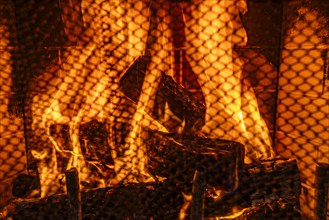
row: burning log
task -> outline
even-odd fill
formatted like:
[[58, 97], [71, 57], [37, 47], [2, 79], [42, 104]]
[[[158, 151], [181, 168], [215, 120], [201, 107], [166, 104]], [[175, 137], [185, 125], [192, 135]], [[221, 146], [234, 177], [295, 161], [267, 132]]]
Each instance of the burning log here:
[[284, 219], [301, 219], [299, 212], [294, 205], [296, 198], [279, 198], [278, 200], [262, 203], [251, 207], [245, 208], [231, 215], [224, 216], [220, 216], [205, 218], [205, 220], [260, 220], [267, 219], [271, 220]]
[[191, 185], [195, 170], [197, 170], [204, 173], [207, 184], [228, 191], [234, 190], [236, 188], [241, 176], [244, 157], [244, 146], [236, 142], [219, 139], [201, 138], [203, 137], [181, 136], [155, 131], [150, 131], [147, 143], [149, 158], [149, 172], [155, 176], [160, 176], [165, 177], [177, 182], [177, 184], [182, 186], [187, 185]]
[[12, 195], [19, 198], [24, 198], [31, 197], [35, 196], [36, 197], [40, 196], [40, 189], [39, 191], [40, 185], [40, 181], [37, 175], [37, 174], [21, 174], [17, 176], [13, 183], [12, 191]]
[[[163, 72], [161, 79], [157, 95], [162, 100], [166, 101], [171, 109], [176, 115], [182, 119], [185, 119], [187, 127], [192, 127], [195, 123], [199, 123], [204, 120], [205, 109], [205, 105], [203, 104], [194, 97], [192, 93], [175, 82], [172, 77], [164, 73]], [[130, 67], [123, 76], [120, 81], [120, 89], [125, 95], [136, 103], [138, 101], [141, 91], [147, 65], [148, 61], [145, 57], [139, 57]]]
[[[195, 169], [202, 172], [207, 184], [219, 187], [224, 190], [236, 190], [217, 199], [206, 197], [203, 212], [206, 219], [214, 217], [221, 219], [264, 219], [264, 215], [271, 219], [277, 217], [294, 216], [298, 219], [298, 197], [300, 193], [300, 182], [298, 169], [295, 161], [278, 160], [264, 161], [243, 167], [243, 145], [230, 141], [180, 135], [150, 130], [148, 134], [149, 171], [155, 176], [161, 176], [167, 179], [163, 182], [143, 184], [133, 184], [90, 191], [81, 193], [83, 219], [122, 219], [126, 218], [155, 219], [176, 219], [183, 202], [182, 192], [191, 193]], [[67, 207], [69, 197], [65, 195], [56, 195], [43, 200], [27, 200], [16, 204], [14, 219], [43, 219], [50, 215], [55, 219], [69, 219]], [[232, 217], [232, 210], [236, 207], [241, 210], [239, 216]], [[202, 188], [200, 183], [195, 192], [202, 192]], [[186, 216], [194, 217], [193, 209]], [[86, 132], [93, 133], [91, 128]], [[237, 182], [240, 182], [237, 190]]]
[[[266, 216], [267, 219], [280, 219], [289, 218], [300, 219], [301, 217], [299, 211], [299, 197], [301, 189], [301, 183], [298, 168], [295, 160], [291, 160], [275, 159], [276, 160], [263, 161], [256, 164], [249, 165], [244, 167], [241, 181], [237, 190], [232, 193], [223, 195], [219, 200], [207, 198], [205, 202], [205, 215], [209, 217], [220, 216], [231, 216], [231, 219], [262, 219]], [[242, 210], [239, 217], [232, 211], [235, 209]]]
[[[242, 167], [243, 163], [243, 146], [235, 142], [222, 140], [216, 140], [198, 137], [185, 137], [152, 131], [149, 134], [148, 144], [149, 160], [149, 170], [154, 175], [163, 176], [177, 183], [177, 186], [182, 187], [185, 193], [192, 189], [185, 187], [189, 184], [192, 185], [192, 175], [194, 170], [199, 170], [204, 174], [195, 179], [193, 184], [194, 190], [194, 194], [202, 192], [202, 179], [205, 178], [205, 186], [214, 186], [218, 189], [225, 190], [231, 190], [231, 193], [224, 193], [223, 197], [215, 198], [210, 195], [206, 196], [203, 216], [207, 217], [230, 216], [222, 219], [263, 219], [265, 215], [270, 219], [278, 219], [277, 217], [293, 216], [297, 219], [300, 219], [299, 206], [299, 198], [301, 186], [298, 168], [296, 161], [279, 159], [264, 161]], [[204, 204], [196, 201], [202, 199], [203, 195], [198, 195], [198, 198], [193, 198], [195, 203], [191, 210], [191, 217], [198, 217], [202, 212], [198, 211], [197, 207]], [[233, 215], [231, 211], [237, 208], [240, 210], [240, 215]], [[217, 154], [217, 157], [211, 157]]]
[[[161, 183], [145, 183], [124, 185], [115, 187], [104, 188], [81, 193], [82, 209], [82, 215], [83, 219], [156, 219], [176, 219], [179, 212], [179, 208], [183, 202], [183, 197], [180, 192], [176, 190], [175, 185], [169, 181], [165, 181]], [[68, 196], [64, 195], [55, 195], [43, 199], [15, 202], [15, 212], [7, 216], [17, 220], [24, 219], [69, 219], [67, 201], [68, 203]]]

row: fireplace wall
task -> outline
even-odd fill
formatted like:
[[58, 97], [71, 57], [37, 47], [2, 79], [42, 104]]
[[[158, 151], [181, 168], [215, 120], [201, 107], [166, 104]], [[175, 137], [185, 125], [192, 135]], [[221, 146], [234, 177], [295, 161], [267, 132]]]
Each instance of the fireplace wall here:
[[317, 163], [328, 163], [329, 137], [329, 120], [327, 116], [329, 112], [328, 73], [328, 3], [316, 1], [309, 3], [303, 3], [299, 1], [292, 1], [284, 3], [283, 12], [283, 32], [281, 57], [278, 86], [278, 90], [276, 130], [276, 148], [279, 154], [285, 157], [294, 157], [298, 160], [303, 184], [301, 204], [305, 211], [311, 215], [314, 204], [315, 189], [314, 191], [315, 179], [314, 175]]
[[22, 118], [9, 117], [8, 110], [9, 99], [13, 93], [11, 89], [12, 81], [12, 75], [14, 67], [14, 58], [17, 54], [17, 44], [16, 25], [14, 5], [12, 1], [0, 1], [0, 15], [1, 19], [0, 28], [0, 61], [1, 65], [0, 76], [1, 74], [0, 81], [1, 86], [0, 95], [0, 141], [1, 155], [0, 164], [1, 170], [0, 177], [1, 181], [0, 186], [1, 193], [0, 194], [0, 199], [1, 207], [8, 203], [12, 199], [11, 190], [12, 182], [18, 174], [25, 171], [25, 166], [26, 162], [25, 155], [24, 124]]
[[[328, 34], [324, 34], [324, 38], [320, 40], [314, 40], [310, 37], [303, 42], [292, 45], [297, 39], [287, 40], [290, 32], [296, 31], [291, 26], [298, 17], [297, 11], [301, 8], [300, 1], [292, 1], [288, 3], [279, 1], [249, 1], [249, 13], [242, 18], [249, 37], [248, 45], [244, 48], [235, 49], [247, 63], [244, 73], [246, 78], [250, 81], [255, 91], [260, 110], [270, 130], [277, 153], [286, 158], [297, 158], [303, 182], [302, 209], [305, 215], [312, 216], [312, 209], [314, 198], [314, 175], [316, 163], [321, 162], [328, 163], [329, 129], [329, 122], [326, 116], [329, 112], [328, 75], [326, 81], [322, 67], [326, 61], [318, 56], [323, 50], [328, 49]], [[26, 154], [25, 148], [29, 143], [29, 138], [33, 138], [28, 127], [24, 127], [24, 122], [31, 120], [29, 112], [16, 112], [24, 116], [20, 118], [8, 116], [8, 108], [13, 94], [18, 92], [24, 95], [24, 91], [33, 78], [44, 71], [49, 65], [60, 65], [60, 55], [68, 47], [77, 47], [75, 38], [70, 38], [71, 34], [67, 34], [66, 30], [73, 31], [72, 27], [63, 18], [57, 2], [47, 1], [41, 4], [36, 1], [13, 1], [7, 0], [0, 3], [1, 17], [5, 22], [0, 24], [0, 35], [3, 36], [0, 41], [1, 59], [0, 82], [1, 88], [0, 133], [0, 153], [0, 207], [8, 204], [12, 200], [11, 191], [12, 182], [18, 174], [26, 172]], [[309, 70], [311, 77], [306, 74], [294, 80], [290, 77], [297, 75], [298, 71], [294, 69], [295, 61], [290, 61], [296, 57], [300, 59], [297, 65], [302, 64], [304, 70]], [[311, 5], [311, 10], [319, 8], [328, 8], [328, 3]], [[77, 13], [72, 19], [80, 26], [82, 21]], [[324, 26], [315, 26], [315, 30], [319, 28], [328, 31], [328, 24]], [[328, 19], [328, 14], [323, 16], [323, 9], [321, 17]], [[308, 35], [301, 29], [300, 34]], [[74, 0], [69, 3], [78, 4]], [[314, 63], [318, 63], [317, 67], [313, 67]], [[23, 100], [19, 97], [16, 102]], [[12, 78], [16, 79], [17, 86]], [[69, 4], [65, 6], [70, 10]], [[319, 68], [314, 73], [314, 68]]]

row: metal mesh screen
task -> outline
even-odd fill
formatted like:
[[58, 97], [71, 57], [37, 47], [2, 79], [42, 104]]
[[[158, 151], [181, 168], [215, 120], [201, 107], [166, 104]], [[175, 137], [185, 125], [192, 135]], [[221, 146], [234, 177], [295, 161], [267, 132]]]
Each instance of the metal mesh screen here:
[[180, 0], [43, 0], [5, 0], [0, 3], [0, 97], [0, 162], [0, 219], [299, 219], [326, 219], [328, 201], [329, 128], [328, 27], [328, 3], [317, 1]]

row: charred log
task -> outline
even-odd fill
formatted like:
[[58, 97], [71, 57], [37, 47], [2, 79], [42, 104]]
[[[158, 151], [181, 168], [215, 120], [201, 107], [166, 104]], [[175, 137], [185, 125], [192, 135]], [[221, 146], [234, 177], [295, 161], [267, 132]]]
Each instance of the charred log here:
[[79, 131], [79, 137], [80, 143], [84, 157], [86, 161], [98, 161], [104, 165], [104, 166], [108, 165], [112, 165], [114, 164], [107, 141], [107, 133], [105, 124], [97, 121], [98, 120], [92, 120], [89, 122], [81, 125]]
[[[186, 123], [186, 129], [192, 129], [192, 126], [202, 124], [204, 120], [205, 109], [205, 105], [194, 97], [192, 93], [175, 82], [172, 77], [164, 73], [163, 74], [159, 86], [157, 94], [157, 100], [163, 103], [167, 102], [171, 110], [177, 117], [181, 118], [181, 120], [185, 119]], [[147, 65], [147, 59], [143, 57], [139, 57], [130, 67], [123, 76], [120, 81], [120, 90], [129, 98], [135, 102], [137, 102], [141, 91]], [[152, 112], [150, 114], [155, 118], [160, 117], [156, 113]]]
[[185, 136], [181, 136], [154, 131], [150, 131], [148, 140], [149, 168], [149, 172], [156, 176], [160, 176], [165, 177], [177, 182], [180, 185], [190, 185], [193, 179], [193, 175], [196, 169], [197, 170], [204, 173], [207, 184], [226, 190], [235, 190], [241, 176], [243, 163], [244, 153], [243, 145], [236, 142], [219, 139], [212, 139], [199, 137]]
[[[127, 185], [100, 189], [81, 193], [82, 207], [82, 215], [84, 220], [91, 219], [148, 219], [152, 218], [157, 219], [174, 219], [178, 216], [179, 208], [183, 202], [183, 198], [180, 192], [176, 190], [174, 184], [166, 180], [165, 182], [157, 184], [153, 183], [145, 184], [144, 183]], [[14, 220], [25, 219], [68, 219], [68, 208], [67, 203], [68, 197], [65, 195], [56, 195], [41, 200], [27, 201], [20, 202], [15, 204], [15, 213], [11, 216]]]
[[224, 220], [262, 220], [266, 219], [271, 220], [283, 219], [288, 220], [294, 219], [295, 220], [301, 220], [300, 212], [295, 206], [295, 202], [296, 198], [292, 197], [293, 198], [280, 198], [277, 200], [262, 203], [246, 208], [242, 209], [234, 214], [225, 216], [209, 217], [209, 220], [213, 219]]
[[[301, 219], [299, 208], [300, 181], [298, 169], [295, 161], [277, 160], [272, 160], [244, 167], [243, 172], [244, 177], [240, 181], [239, 187], [236, 191], [229, 193], [224, 193], [224, 195], [216, 199], [205, 196], [204, 219], [250, 219], [254, 220], [273, 219]], [[145, 183], [125, 185], [95, 190], [81, 193], [83, 219], [151, 219], [176, 219], [183, 202], [182, 189], [176, 180], [169, 179], [158, 183]], [[15, 212], [10, 216], [14, 219], [68, 219], [67, 211], [67, 203], [68, 197], [65, 195], [56, 195], [45, 199], [20, 201], [15, 203]], [[187, 217], [191, 217], [191, 213], [188, 213]]]
[[[264, 219], [265, 215], [267, 219], [285, 219], [286, 216], [289, 219], [300, 219], [299, 206], [299, 197], [301, 189], [301, 184], [298, 167], [295, 160], [290, 160], [274, 159], [276, 160], [264, 161], [244, 167], [243, 173], [243, 177], [240, 182], [238, 189], [232, 193], [225, 194], [218, 201], [208, 198], [205, 203], [205, 214], [209, 216], [223, 216], [227, 215], [235, 209], [242, 210], [246, 209], [248, 214], [243, 218], [234, 218], [237, 219]], [[258, 216], [263, 212], [263, 216]], [[250, 214], [250, 218], [246, 216]], [[279, 214], [282, 218], [278, 218]]]
[[38, 175], [39, 174], [21, 174], [17, 176], [13, 183], [12, 191], [12, 195], [15, 197], [21, 198], [34, 197], [38, 197], [40, 193], [39, 188], [40, 190], [40, 181]]

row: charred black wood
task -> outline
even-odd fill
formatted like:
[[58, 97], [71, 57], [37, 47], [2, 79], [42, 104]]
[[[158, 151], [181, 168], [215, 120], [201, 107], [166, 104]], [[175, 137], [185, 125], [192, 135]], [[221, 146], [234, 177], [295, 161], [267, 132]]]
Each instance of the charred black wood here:
[[15, 197], [19, 198], [36, 197], [40, 196], [40, 181], [37, 173], [32, 173], [28, 174], [19, 174], [15, 179], [13, 183], [12, 191], [12, 195]]
[[197, 170], [204, 173], [207, 184], [228, 191], [234, 190], [239, 182], [242, 172], [244, 153], [244, 147], [240, 143], [219, 139], [215, 139], [187, 136], [181, 136], [173, 134], [160, 132], [150, 130], [148, 134], [147, 148], [149, 157], [149, 172], [156, 176], [160, 176], [165, 177], [177, 182], [177, 184], [182, 186], [186, 185], [191, 186], [192, 184], [194, 171]]
[[[255, 164], [246, 166], [243, 170], [244, 177], [240, 180], [238, 189], [230, 193], [225, 193], [217, 199], [213, 198], [205, 197], [204, 219], [247, 219], [258, 220], [269, 219], [301, 219], [299, 208], [300, 181], [298, 169], [295, 161], [279, 160], [272, 161], [265, 161]], [[176, 219], [183, 203], [182, 190], [181, 186], [177, 182], [177, 176], [171, 176], [174, 181], [168, 179], [163, 182], [155, 183], [145, 183], [124, 185], [115, 187], [104, 188], [81, 193], [83, 219], [150, 219], [151, 217], [155, 219]], [[15, 211], [11, 218], [16, 219], [68, 219], [67, 195], [56, 195], [47, 198], [31, 201], [20, 201], [15, 204]], [[233, 216], [233, 210], [237, 210], [235, 214]], [[179, 177], [185, 176], [178, 173]], [[187, 217], [192, 217], [189, 212]]]
[[[192, 93], [175, 82], [172, 77], [164, 73], [163, 74], [159, 86], [157, 94], [158, 95], [157, 99], [167, 102], [171, 110], [176, 116], [186, 120], [187, 127], [192, 127], [196, 124], [202, 124], [204, 119], [205, 109], [205, 105], [194, 97]], [[144, 79], [148, 61], [143, 57], [139, 57], [130, 67], [125, 73], [122, 77], [120, 81], [120, 90], [128, 97], [135, 102], [137, 102], [141, 92], [142, 86]], [[158, 117], [155, 113], [151, 113], [155, 118]]]
[[[301, 216], [298, 214], [299, 206], [299, 197], [301, 190], [301, 184], [299, 172], [296, 161], [292, 160], [274, 159], [276, 160], [263, 161], [256, 164], [248, 165], [244, 167], [243, 174], [237, 190], [231, 193], [226, 193], [219, 199], [206, 198], [205, 205], [206, 216], [224, 216], [232, 214], [233, 210], [237, 209], [241, 210], [247, 208], [263, 206], [267, 206], [266, 204], [276, 203], [280, 200], [287, 200], [289, 204], [288, 205], [294, 208], [289, 211], [284, 211], [286, 215], [294, 215], [298, 220]], [[275, 218], [275, 212], [268, 212], [268, 214], [273, 216], [266, 219], [286, 219], [284, 218]], [[261, 220], [265, 218], [257, 218]]]
[[89, 122], [81, 125], [79, 129], [79, 139], [82, 150], [85, 160], [90, 161], [100, 161], [104, 166], [108, 164], [113, 166], [114, 162], [112, 159], [109, 146], [107, 146], [107, 133], [105, 124], [96, 120], [92, 120]]
[[92, 181], [99, 179], [110, 179], [114, 177], [114, 170], [113, 168], [114, 162], [111, 156], [110, 147], [114, 147], [108, 145], [107, 138], [107, 132], [105, 123], [100, 122], [96, 120], [93, 120], [89, 122], [81, 125], [79, 129], [79, 139], [82, 152], [86, 165], [91, 172], [93, 177], [90, 178], [90, 181], [81, 183], [84, 187], [93, 188], [97, 187], [100, 181]]
[[[176, 219], [180, 208], [183, 203], [183, 197], [172, 182], [168, 181], [158, 183], [147, 183], [131, 184], [114, 187], [104, 188], [81, 193], [82, 209], [82, 216], [84, 220], [91, 219], [112, 219], [110, 220], [123, 219]], [[31, 201], [21, 201], [15, 203], [15, 212], [11, 216], [14, 220], [27, 219], [69, 219], [67, 202], [68, 198], [67, 195], [55, 195], [47, 198]]]
[[241, 210], [237, 210], [234, 214], [224, 216], [220, 216], [212, 217], [205, 218], [205, 220], [244, 220], [265, 220], [263, 219], [272, 220], [276, 220], [280, 219], [285, 220], [301, 220], [300, 212], [295, 206], [295, 202], [296, 198], [292, 197], [293, 198], [281, 198], [272, 201], [261, 203], [256, 204], [252, 206]]
[[321, 163], [319, 163], [316, 169], [315, 188], [316, 188], [315, 195], [315, 203], [314, 220], [323, 220], [327, 219], [327, 213], [328, 197], [329, 177], [329, 164]]
[[70, 168], [72, 169], [66, 171], [65, 173], [66, 179], [67, 197], [69, 210], [68, 211], [69, 220], [82, 220], [81, 196], [80, 191], [80, 185], [79, 181], [78, 172], [76, 168]]

